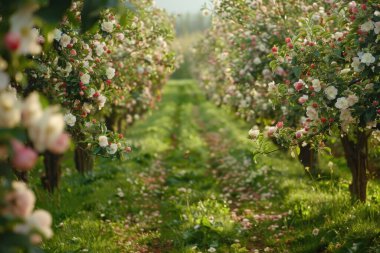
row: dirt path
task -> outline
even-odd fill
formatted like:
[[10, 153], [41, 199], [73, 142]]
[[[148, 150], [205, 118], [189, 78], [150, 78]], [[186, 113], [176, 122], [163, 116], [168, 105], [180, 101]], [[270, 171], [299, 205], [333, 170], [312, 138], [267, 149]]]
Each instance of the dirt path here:
[[[167, 133], [170, 144], [167, 149], [158, 154], [150, 170], [139, 175], [146, 191], [140, 203], [135, 203], [141, 210], [137, 217], [129, 217], [126, 227], [118, 233], [123, 234], [127, 230], [135, 229], [135, 237], [126, 237], [118, 243], [123, 244], [127, 243], [136, 252], [257, 252], [266, 248], [261, 231], [257, 229], [258, 223], [267, 222], [270, 235], [280, 226], [275, 223], [284, 217], [280, 214], [271, 214], [267, 211], [270, 207], [266, 201], [270, 194], [270, 190], [266, 186], [254, 187], [247, 180], [247, 176], [252, 174], [253, 165], [249, 150], [237, 150], [237, 154], [231, 154], [232, 146], [236, 145], [227, 134], [214, 126], [221, 122], [205, 108], [205, 102], [194, 87], [188, 84], [179, 84], [171, 86], [171, 102], [174, 107], [171, 117], [171, 126]], [[264, 167], [258, 171], [261, 183], [268, 170]]]

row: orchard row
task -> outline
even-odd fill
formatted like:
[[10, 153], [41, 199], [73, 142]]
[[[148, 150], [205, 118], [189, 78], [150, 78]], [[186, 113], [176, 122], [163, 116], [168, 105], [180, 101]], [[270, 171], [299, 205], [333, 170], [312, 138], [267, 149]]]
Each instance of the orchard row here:
[[341, 146], [352, 174], [352, 181], [350, 191], [354, 200], [365, 201], [368, 177], [369, 157], [379, 155], [380, 127], [380, 6], [378, 1], [359, 1], [327, 0], [318, 2], [305, 0], [300, 1], [290, 0], [220, 0], [215, 2], [213, 17], [213, 27], [207, 35], [197, 46], [197, 67], [195, 71], [209, 98], [219, 105], [229, 105], [239, 116], [255, 125], [248, 133], [255, 142], [256, 153], [266, 153], [274, 151], [266, 142], [264, 137], [268, 137], [281, 148], [291, 149], [313, 176], [318, 174], [317, 151], [326, 151], [331, 154], [332, 140], [341, 139]]
[[[171, 18], [163, 11], [152, 6], [152, 1], [104, 1], [100, 2], [83, 0], [66, 1], [13, 0], [0, 3], [0, 164], [1, 168], [0, 201], [0, 252], [15, 252], [21, 249], [30, 252], [44, 239], [52, 236], [51, 226], [52, 222], [50, 214], [43, 210], [34, 210], [35, 196], [23, 181], [28, 182], [28, 173], [35, 165], [39, 156], [43, 156], [45, 172], [41, 179], [46, 190], [53, 191], [58, 186], [60, 177], [60, 164], [63, 153], [70, 147], [70, 140], [75, 146], [75, 166], [80, 173], [85, 173], [91, 170], [93, 165], [93, 156], [100, 156], [112, 159], [122, 159], [131, 149], [121, 132], [150, 109], [160, 100], [162, 88], [174, 67], [174, 55], [167, 45], [173, 36], [173, 27]], [[16, 175], [20, 181], [14, 181]]]

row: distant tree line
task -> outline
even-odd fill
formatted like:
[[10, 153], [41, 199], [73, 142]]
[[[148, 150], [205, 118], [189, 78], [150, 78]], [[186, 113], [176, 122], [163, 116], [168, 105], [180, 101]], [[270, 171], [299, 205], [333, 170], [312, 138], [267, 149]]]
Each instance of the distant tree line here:
[[210, 16], [206, 16], [202, 15], [202, 13], [195, 14], [187, 13], [188, 14], [178, 15], [176, 18], [176, 33], [178, 37], [179, 37], [199, 32], [203, 32], [209, 28], [211, 24], [211, 20]]

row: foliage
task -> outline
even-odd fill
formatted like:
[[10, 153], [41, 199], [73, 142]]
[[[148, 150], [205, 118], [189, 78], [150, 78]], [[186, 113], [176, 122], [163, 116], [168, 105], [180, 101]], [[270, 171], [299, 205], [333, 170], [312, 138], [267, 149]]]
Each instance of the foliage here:
[[359, 199], [365, 202], [366, 175], [368, 154], [377, 151], [374, 145], [367, 146], [368, 138], [376, 138], [378, 130], [379, 110], [379, 90], [378, 59], [379, 7], [376, 2], [359, 3], [344, 1], [326, 1], [319, 3], [308, 1], [226, 1], [216, 1], [213, 13], [213, 26], [205, 37], [198, 45], [194, 63], [196, 74], [209, 99], [213, 100], [217, 105], [227, 105], [238, 115], [255, 126], [248, 133], [255, 142], [255, 154], [268, 154], [276, 150], [267, 148], [270, 144], [264, 136], [272, 139], [279, 147], [291, 149], [295, 156], [300, 154], [300, 148], [310, 148], [321, 151], [331, 152], [331, 147], [327, 147], [331, 138], [342, 136], [344, 151], [353, 174], [353, 180], [350, 187], [353, 197], [360, 195]]

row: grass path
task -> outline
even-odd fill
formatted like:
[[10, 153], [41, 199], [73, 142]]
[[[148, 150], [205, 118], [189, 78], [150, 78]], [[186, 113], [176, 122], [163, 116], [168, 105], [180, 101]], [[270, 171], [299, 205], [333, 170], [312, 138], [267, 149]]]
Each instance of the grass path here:
[[[72, 171], [73, 164], [67, 161], [63, 183], [59, 192], [50, 195], [36, 187], [40, 207], [52, 211], [55, 223], [55, 237], [44, 246], [47, 252], [176, 252], [181, 253], [196, 252], [345, 252], [359, 242], [358, 248], [367, 250], [351, 252], [371, 252], [373, 245], [379, 245], [380, 225], [379, 203], [351, 208], [347, 191], [343, 188], [348, 182], [344, 173], [332, 181], [312, 181], [307, 178], [298, 163], [282, 153], [263, 158], [256, 164], [252, 161], [251, 144], [247, 137], [248, 125], [206, 101], [194, 83], [190, 81], [176, 81], [167, 86], [160, 109], [135, 125], [128, 136], [135, 149], [128, 161], [118, 163], [99, 160], [93, 174], [82, 178]], [[370, 187], [371, 196], [377, 196], [380, 191], [377, 183]]]

